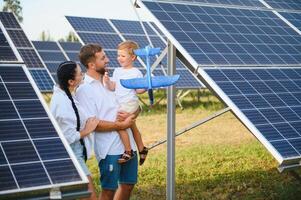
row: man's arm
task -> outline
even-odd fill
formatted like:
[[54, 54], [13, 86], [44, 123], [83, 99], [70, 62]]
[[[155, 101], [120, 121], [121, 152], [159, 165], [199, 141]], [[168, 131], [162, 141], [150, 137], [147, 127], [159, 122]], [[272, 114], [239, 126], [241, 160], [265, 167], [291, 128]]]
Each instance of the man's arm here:
[[130, 116], [134, 116], [133, 119], [136, 119], [141, 111], [140, 106], [135, 112], [131, 114], [126, 112], [121, 112], [123, 111], [118, 112], [117, 116], [117, 120], [119, 121], [123, 121]]
[[100, 132], [106, 132], [122, 130], [126, 129], [132, 126], [133, 123], [135, 122], [134, 115], [128, 117], [123, 121], [118, 121], [112, 122], [101, 120], [99, 120], [99, 122], [95, 130], [95, 131]]

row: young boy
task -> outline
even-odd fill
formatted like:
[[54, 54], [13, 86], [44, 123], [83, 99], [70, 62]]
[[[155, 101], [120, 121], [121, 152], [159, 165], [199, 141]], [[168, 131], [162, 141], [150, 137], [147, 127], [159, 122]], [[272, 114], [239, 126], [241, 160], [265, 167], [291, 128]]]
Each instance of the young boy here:
[[[123, 87], [120, 83], [120, 79], [126, 79], [139, 78], [143, 77], [142, 73], [138, 69], [133, 66], [133, 64], [137, 57], [134, 53], [134, 49], [138, 49], [138, 43], [131, 41], [126, 41], [119, 44], [117, 49], [118, 53], [117, 59], [121, 67], [115, 69], [113, 73], [112, 82], [110, 79], [107, 72], [105, 74], [103, 78], [104, 85], [110, 90], [115, 92], [118, 102], [120, 105], [120, 111], [124, 111], [129, 113], [133, 113], [139, 109], [139, 102], [138, 98], [136, 94], [140, 94], [146, 91], [143, 89], [128, 89]], [[135, 123], [131, 128], [136, 144], [138, 148], [140, 157], [139, 164], [142, 165], [147, 157], [148, 149], [144, 145], [142, 140], [141, 135]], [[121, 158], [117, 161], [120, 163], [126, 162], [135, 156], [130, 146], [130, 142], [128, 134], [124, 129], [118, 132], [125, 147], [125, 151]]]

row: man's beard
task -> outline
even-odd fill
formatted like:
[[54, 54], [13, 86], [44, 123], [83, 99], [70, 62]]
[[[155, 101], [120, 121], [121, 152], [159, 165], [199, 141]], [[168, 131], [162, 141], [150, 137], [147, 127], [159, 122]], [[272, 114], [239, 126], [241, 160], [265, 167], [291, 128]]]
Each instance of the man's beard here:
[[99, 68], [95, 70], [99, 73], [99, 74], [104, 75], [106, 71], [106, 69], [104, 68]]

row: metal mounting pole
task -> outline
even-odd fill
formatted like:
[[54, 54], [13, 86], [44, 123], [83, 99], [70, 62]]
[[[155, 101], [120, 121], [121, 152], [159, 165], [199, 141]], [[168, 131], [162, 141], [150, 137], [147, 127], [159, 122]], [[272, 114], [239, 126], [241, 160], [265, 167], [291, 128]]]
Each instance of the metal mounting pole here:
[[[167, 200], [174, 200], [176, 199], [175, 192], [175, 95], [176, 91], [175, 90], [175, 86], [170, 86], [168, 87], [167, 96], [167, 108], [168, 112], [167, 117], [168, 117], [167, 122], [167, 191], [166, 189], [167, 195], [166, 193]], [[176, 54], [176, 50], [173, 44], [169, 41], [168, 42], [168, 75], [172, 75], [175, 74], [176, 68], [175, 64]]]

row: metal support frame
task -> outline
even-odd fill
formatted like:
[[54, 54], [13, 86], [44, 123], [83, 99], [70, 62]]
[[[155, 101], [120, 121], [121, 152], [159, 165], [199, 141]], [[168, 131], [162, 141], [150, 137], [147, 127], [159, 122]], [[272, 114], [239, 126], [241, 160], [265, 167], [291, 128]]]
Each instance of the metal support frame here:
[[[174, 87], [173, 85], [168, 87], [167, 94], [167, 111], [168, 109], [167, 118], [168, 116], [167, 123], [167, 181], [166, 196], [168, 200], [174, 200], [176, 199], [175, 190], [175, 95], [176, 91], [175, 90], [175, 85]], [[169, 41], [168, 42], [168, 75], [172, 75], [175, 74], [176, 68], [175, 64], [176, 60], [176, 49], [173, 44]]]
[[[176, 131], [175, 137], [177, 137], [199, 126], [205, 124], [205, 123], [210, 121], [215, 118], [218, 117], [223, 114], [231, 110], [229, 107], [228, 107], [214, 113], [209, 116], [194, 123], [184, 128], [177, 132]], [[167, 141], [168, 140], [164, 139], [157, 142], [156, 142], [149, 146], [148, 147], [149, 150], [154, 148], [167, 142]]]
[[180, 89], [182, 90], [179, 90], [176, 96], [176, 98], [177, 102], [181, 109], [182, 111], [184, 109], [182, 105], [182, 99], [186, 96], [192, 91], [189, 89], [185, 92], [184, 93], [184, 89]]

